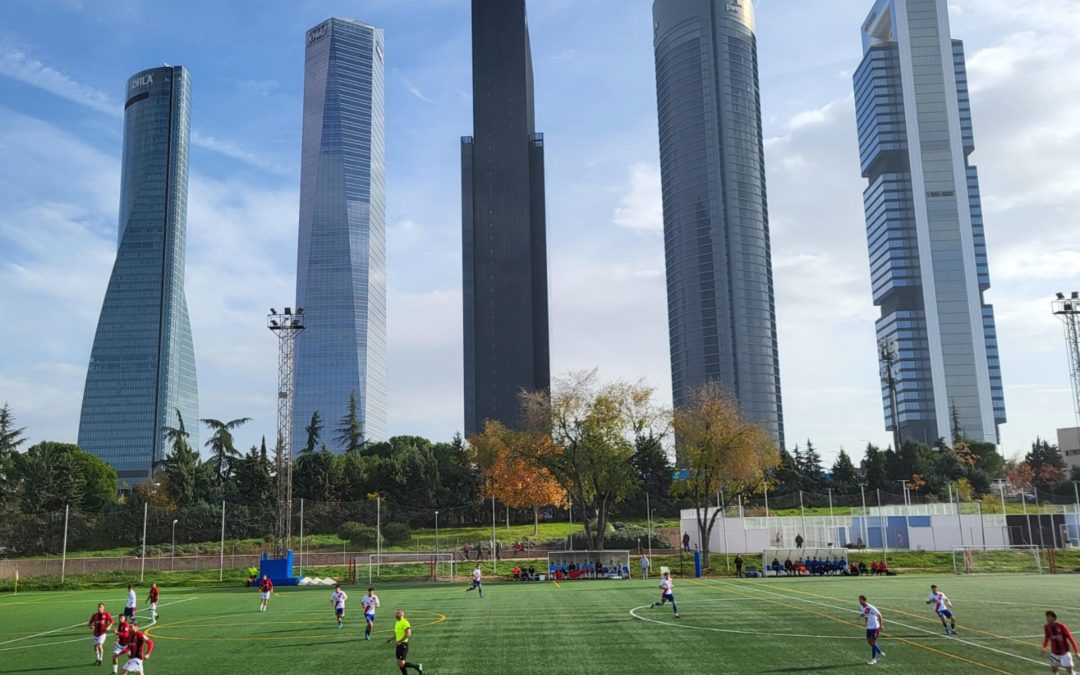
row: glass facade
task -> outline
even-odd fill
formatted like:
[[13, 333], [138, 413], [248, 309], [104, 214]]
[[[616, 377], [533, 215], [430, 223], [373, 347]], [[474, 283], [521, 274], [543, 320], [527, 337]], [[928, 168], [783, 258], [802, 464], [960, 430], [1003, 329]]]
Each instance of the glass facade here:
[[533, 78], [525, 0], [472, 0], [472, 39], [474, 136], [462, 138], [462, 185], [465, 435], [480, 433], [486, 420], [496, 420], [515, 427], [520, 417], [519, 391], [547, 390], [550, 382], [543, 136], [534, 129]]
[[178, 410], [183, 416], [192, 446], [198, 447], [198, 398], [194, 349], [184, 288], [190, 99], [190, 80], [185, 68], [177, 66], [144, 70], [129, 79], [126, 86], [117, 254], [100, 315], [87, 373], [78, 434], [78, 446], [115, 467], [122, 483], [134, 485], [144, 481], [169, 450], [164, 441], [163, 427], [178, 425]]
[[993, 309], [982, 297], [990, 285], [977, 173], [968, 160], [974, 146], [963, 45], [950, 37], [945, 0], [878, 0], [863, 26], [864, 59], [853, 76], [862, 175], [868, 182], [864, 197], [873, 300], [882, 312], [877, 322], [877, 337], [892, 344], [897, 357], [893, 372], [897, 382], [897, 419], [893, 419], [888, 388], [881, 386], [887, 429], [899, 428], [901, 438], [930, 442], [952, 436], [951, 420], [955, 416], [965, 437], [997, 443], [998, 425], [1006, 421]]
[[750, 0], [656, 0], [653, 6], [656, 71], [673, 398], [676, 406], [684, 405], [691, 389], [714, 380], [735, 393], [747, 417], [766, 428], [781, 445], [784, 437], [761, 125], [753, 9]]
[[306, 47], [296, 305], [305, 309], [306, 329], [297, 337], [293, 452], [304, 446], [309, 419], [316, 410], [323, 422], [323, 443], [339, 452], [333, 431], [347, 411], [350, 395], [356, 395], [365, 440], [384, 440], [387, 436], [386, 243], [385, 224], [385, 104], [382, 30], [356, 21], [332, 18], [306, 32]]

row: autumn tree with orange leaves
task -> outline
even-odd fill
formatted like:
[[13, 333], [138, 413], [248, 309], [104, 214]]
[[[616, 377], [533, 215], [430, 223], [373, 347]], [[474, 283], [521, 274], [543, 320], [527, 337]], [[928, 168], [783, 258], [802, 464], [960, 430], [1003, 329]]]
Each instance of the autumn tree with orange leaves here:
[[563, 507], [566, 503], [566, 492], [545, 468], [530, 459], [552, 451], [550, 437], [513, 430], [498, 422], [488, 420], [483, 433], [470, 439], [476, 462], [484, 476], [484, 497], [493, 497], [509, 507], [517, 509], [531, 509], [534, 517], [534, 536], [538, 535], [539, 511], [546, 506]]

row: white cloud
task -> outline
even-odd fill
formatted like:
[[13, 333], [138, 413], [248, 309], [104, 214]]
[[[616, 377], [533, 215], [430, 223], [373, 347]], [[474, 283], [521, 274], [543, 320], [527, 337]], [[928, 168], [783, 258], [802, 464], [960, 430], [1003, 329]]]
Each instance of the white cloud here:
[[615, 224], [628, 229], [652, 231], [663, 231], [663, 215], [660, 170], [656, 164], [637, 163], [629, 167], [630, 175], [630, 186], [613, 213], [612, 220]]
[[426, 103], [433, 103], [433, 100], [427, 96], [414, 84], [408, 79], [403, 77], [402, 80], [406, 88], [407, 92], [416, 98]]

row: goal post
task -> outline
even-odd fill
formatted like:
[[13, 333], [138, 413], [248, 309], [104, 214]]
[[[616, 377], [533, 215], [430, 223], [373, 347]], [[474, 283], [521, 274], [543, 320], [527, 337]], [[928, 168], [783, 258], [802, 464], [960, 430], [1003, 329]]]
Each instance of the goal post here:
[[384, 553], [380, 554], [368, 554], [368, 572], [369, 584], [378, 579], [405, 580], [439, 582], [452, 582], [455, 574], [456, 564], [453, 553]]
[[547, 566], [546, 573], [550, 581], [588, 579], [624, 579], [632, 577], [631, 556], [629, 550], [575, 550], [573, 551], [549, 551], [547, 555]]
[[955, 575], [987, 573], [1031, 573], [1040, 574], [1047, 571], [1041, 547], [1028, 545], [976, 545], [972, 546], [952, 546], [952, 562]]

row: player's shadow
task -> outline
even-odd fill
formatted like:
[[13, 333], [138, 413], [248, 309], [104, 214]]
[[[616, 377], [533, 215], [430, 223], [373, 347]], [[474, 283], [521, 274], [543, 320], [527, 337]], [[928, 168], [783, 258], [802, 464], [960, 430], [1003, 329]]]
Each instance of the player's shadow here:
[[75, 664], [58, 666], [31, 668], [20, 667], [13, 670], [0, 669], [0, 673], [21, 673], [40, 672], [85, 669], [87, 664]]

